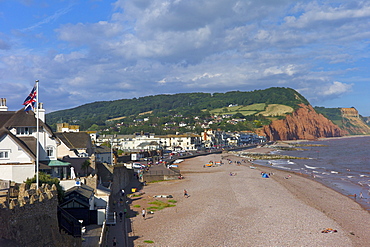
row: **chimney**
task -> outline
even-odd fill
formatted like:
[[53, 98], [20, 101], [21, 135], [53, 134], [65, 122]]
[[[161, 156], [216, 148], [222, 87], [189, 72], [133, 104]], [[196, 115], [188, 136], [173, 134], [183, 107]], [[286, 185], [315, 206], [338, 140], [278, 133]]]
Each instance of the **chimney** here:
[[[43, 103], [39, 103], [38, 109], [38, 113], [39, 119], [45, 123], [45, 109], [43, 109]], [[36, 116], [37, 118], [37, 115]]]
[[0, 111], [7, 111], [8, 109], [8, 107], [6, 105], [6, 98], [0, 98]]

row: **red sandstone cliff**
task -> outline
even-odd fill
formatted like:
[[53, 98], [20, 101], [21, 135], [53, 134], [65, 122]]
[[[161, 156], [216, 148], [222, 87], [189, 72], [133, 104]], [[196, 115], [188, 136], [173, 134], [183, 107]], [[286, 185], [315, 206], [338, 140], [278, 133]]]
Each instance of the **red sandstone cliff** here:
[[370, 127], [363, 120], [356, 109], [352, 107], [353, 108], [341, 108], [342, 120], [342, 124], [341, 128], [345, 130], [349, 133], [353, 135], [366, 135], [370, 134]]
[[279, 140], [311, 140], [324, 137], [339, 137], [344, 135], [348, 135], [348, 132], [342, 130], [321, 114], [319, 114], [313, 109], [311, 105], [299, 104], [300, 108], [295, 111], [291, 115], [287, 115], [285, 119], [281, 120], [274, 120], [271, 124], [260, 129], [259, 134], [266, 136], [268, 140], [272, 141]]

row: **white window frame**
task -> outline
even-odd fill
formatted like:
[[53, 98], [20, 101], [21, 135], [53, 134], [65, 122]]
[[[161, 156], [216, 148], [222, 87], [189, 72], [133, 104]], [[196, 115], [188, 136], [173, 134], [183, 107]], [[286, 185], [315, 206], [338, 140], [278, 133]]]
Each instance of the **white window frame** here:
[[6, 160], [10, 159], [10, 155], [8, 154], [10, 154], [10, 150], [0, 150], [0, 160]]
[[34, 128], [32, 127], [17, 127], [16, 130], [16, 135], [19, 136], [27, 136], [31, 135], [34, 131]]

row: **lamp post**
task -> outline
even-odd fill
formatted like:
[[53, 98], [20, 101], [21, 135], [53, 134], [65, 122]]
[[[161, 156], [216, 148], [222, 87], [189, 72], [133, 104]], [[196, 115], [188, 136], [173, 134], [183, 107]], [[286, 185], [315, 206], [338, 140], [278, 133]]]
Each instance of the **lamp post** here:
[[111, 142], [111, 164], [113, 167], [113, 137], [112, 135]]

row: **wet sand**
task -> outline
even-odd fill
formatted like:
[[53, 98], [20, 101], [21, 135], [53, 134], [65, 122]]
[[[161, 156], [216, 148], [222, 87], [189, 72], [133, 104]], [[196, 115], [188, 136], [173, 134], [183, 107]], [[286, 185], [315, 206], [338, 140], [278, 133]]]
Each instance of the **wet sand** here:
[[[242, 158], [226, 154], [214, 154], [188, 159], [178, 165], [185, 179], [152, 183], [144, 187], [145, 195], [131, 204], [133, 210], [140, 212], [142, 207], [148, 207], [153, 200], [153, 195], [172, 195], [177, 202], [175, 207], [166, 208], [148, 215], [146, 221], [139, 215], [132, 218], [132, 231], [129, 235], [134, 241], [134, 246], [367, 246], [370, 241], [370, 232], [368, 228], [370, 224], [370, 214], [349, 198], [315, 181], [287, 172], [264, 167], [250, 168], [251, 163], [245, 162], [228, 164], [227, 159], [242, 161]], [[209, 161], [220, 161], [222, 156], [224, 165], [214, 167], [202, 167]], [[261, 178], [261, 171], [275, 174], [267, 178]], [[336, 233], [321, 233], [328, 228], [335, 229]], [[182, 192], [185, 188], [191, 197], [185, 199]], [[269, 150], [257, 149], [258, 153]], [[230, 176], [230, 171], [236, 175]], [[153, 241], [147, 244], [143, 241]]]

